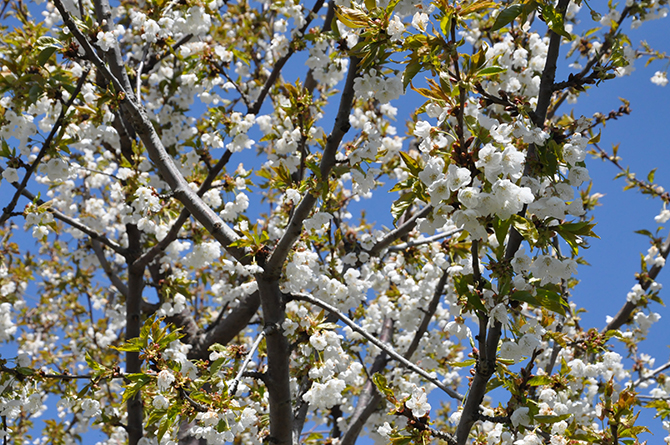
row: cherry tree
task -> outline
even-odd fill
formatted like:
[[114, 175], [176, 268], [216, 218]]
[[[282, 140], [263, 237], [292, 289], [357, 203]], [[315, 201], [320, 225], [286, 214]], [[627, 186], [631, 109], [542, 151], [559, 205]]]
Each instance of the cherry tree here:
[[[278, 1], [50, 0], [40, 4], [3, 0], [0, 46], [0, 115], [2, 211], [0, 218], [0, 339], [6, 344], [0, 364], [0, 413], [4, 443], [86, 443], [95, 428], [105, 444], [272, 443], [382, 443], [515, 444], [635, 443], [648, 426], [637, 420], [641, 410], [653, 413], [670, 431], [670, 380], [638, 346], [658, 318], [661, 285], [656, 280], [670, 249], [661, 232], [644, 231], [651, 242], [631, 290], [622, 292], [619, 311], [603, 326], [583, 326], [572, 291], [580, 283], [574, 278], [597, 221], [591, 215], [600, 198], [585, 166], [589, 152], [613, 165], [630, 187], [659, 200], [661, 225], [670, 219], [669, 196], [650, 176], [640, 181], [616, 154], [598, 145], [605, 124], [630, 112], [628, 104], [590, 116], [575, 116], [571, 108], [583, 92], [629, 74], [637, 58], [663, 65], [668, 56], [629, 39], [625, 31], [667, 14], [667, 0], [629, 0], [620, 4], [562, 0], [484, 1]], [[665, 87], [667, 74], [658, 70], [650, 81]]]

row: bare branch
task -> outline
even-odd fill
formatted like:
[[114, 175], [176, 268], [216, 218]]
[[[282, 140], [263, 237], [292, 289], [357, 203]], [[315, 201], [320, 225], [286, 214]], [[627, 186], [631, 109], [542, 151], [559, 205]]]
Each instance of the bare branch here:
[[632, 387], [634, 388], [638, 386], [643, 382], [648, 380], [655, 379], [659, 374], [665, 370], [670, 368], [670, 361], [666, 362], [666, 363], [651, 371], [647, 374], [639, 378], [632, 383]]
[[189, 359], [205, 359], [208, 355], [208, 349], [213, 343], [227, 344], [239, 334], [248, 324], [251, 319], [256, 313], [260, 305], [260, 298], [258, 290], [242, 299], [237, 306], [234, 307], [227, 316], [218, 322], [212, 329], [197, 336], [191, 344], [193, 346], [188, 355]]
[[447, 232], [440, 233], [426, 238], [419, 238], [415, 240], [389, 247], [388, 250], [390, 252], [396, 252], [403, 251], [409, 248], [432, 243], [459, 233], [463, 231], [463, 229], [457, 229]]
[[100, 242], [92, 238], [91, 242], [92, 248], [103, 270], [111, 282], [124, 297], [128, 298], [128, 288], [126, 285], [118, 276], [114, 271], [109, 263], [106, 258]]

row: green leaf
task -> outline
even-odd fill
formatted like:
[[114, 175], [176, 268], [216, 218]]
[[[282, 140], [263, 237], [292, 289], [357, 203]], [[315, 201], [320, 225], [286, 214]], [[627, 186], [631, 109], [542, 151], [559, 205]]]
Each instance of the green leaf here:
[[516, 214], [511, 217], [512, 224], [519, 233], [526, 240], [532, 245], [536, 244], [539, 238], [539, 233], [537, 229], [533, 223], [525, 218]]
[[85, 355], [85, 360], [88, 365], [91, 369], [97, 371], [102, 370], [105, 368], [93, 359], [89, 352], [88, 351]]
[[452, 21], [452, 15], [453, 15], [450, 11], [446, 13], [445, 13], [440, 22], [440, 27], [443, 33], [446, 37], [450, 36], [451, 25]]
[[461, 362], [449, 362], [448, 365], [452, 367], [468, 367], [473, 365], [477, 362], [476, 361], [475, 359], [468, 359]]
[[579, 241], [579, 237], [587, 236], [592, 237], [599, 238], [592, 230], [595, 224], [588, 221], [582, 221], [575, 223], [565, 223], [554, 227], [554, 229], [568, 244], [571, 248], [573, 253], [577, 254], [580, 245]]
[[552, 383], [552, 379], [549, 376], [545, 375], [536, 375], [529, 379], [527, 383], [529, 386], [533, 386], [548, 385]]
[[468, 292], [466, 295], [467, 298], [469, 303], [476, 309], [481, 312], [486, 312], [486, 309], [482, 302], [480, 297], [478, 295], [473, 292]]
[[653, 184], [656, 170], [658, 170], [655, 168], [651, 170], [647, 176], [647, 181], [651, 184]]
[[400, 151], [399, 153], [410, 172], [414, 176], [418, 176], [422, 170], [417, 161], [413, 158], [406, 152]]
[[481, 70], [476, 73], [476, 77], [482, 77], [489, 76], [501, 73], [506, 71], [506, 69], [501, 67], [495, 66], [490, 66], [492, 67], [488, 67]]
[[394, 445], [407, 445], [409, 444], [413, 441], [413, 437], [409, 436], [393, 436], [389, 438], [390, 443]]
[[123, 344], [119, 346], [110, 346], [118, 351], [131, 352], [140, 352], [144, 346], [144, 342], [141, 338], [138, 337], [130, 339]]
[[225, 357], [219, 357], [218, 359], [213, 362], [210, 366], [210, 376], [214, 376], [219, 372], [223, 365], [227, 360], [227, 358]]
[[35, 103], [44, 92], [42, 87], [38, 85], [33, 85], [30, 89], [28, 94], [30, 102], [31, 103]]
[[124, 385], [125, 390], [122, 398], [122, 402], [125, 403], [130, 399], [135, 396], [138, 392], [152, 380], [151, 376], [141, 373], [136, 373], [134, 374], [128, 374], [124, 377], [131, 382], [127, 383], [129, 384]]
[[394, 224], [396, 224], [398, 220], [405, 212], [416, 200], [416, 195], [412, 192], [405, 193], [398, 199], [393, 203], [391, 209], [391, 213], [394, 218]]
[[360, 28], [366, 28], [369, 24], [369, 20], [366, 14], [363, 12], [355, 9], [342, 7], [336, 7], [335, 11], [336, 15], [340, 22], [353, 29]]
[[521, 302], [525, 302], [534, 306], [538, 306], [538, 302], [537, 298], [532, 295], [529, 291], [516, 291], [509, 296], [510, 300], [518, 301]]
[[499, 13], [493, 26], [490, 31], [496, 31], [504, 27], [516, 19], [523, 11], [522, 5], [512, 5]]
[[50, 46], [43, 49], [38, 56], [37, 61], [40, 66], [44, 66], [48, 61], [49, 59], [55, 52], [58, 48], [54, 46]]
[[533, 417], [535, 421], [540, 423], [551, 424], [559, 422], [567, 419], [571, 417], [573, 413], [568, 413], [560, 415], [537, 415]]
[[376, 1], [374, 0], [365, 0], [365, 5], [368, 10], [369, 11], [373, 11], [375, 8], [376, 10]]
[[552, 4], [546, 2], [541, 8], [541, 14], [550, 29], [557, 34], [564, 37], [568, 40], [572, 40], [573, 36], [565, 30], [565, 26], [564, 22], [563, 15], [555, 10]]
[[379, 373], [375, 373], [372, 378], [373, 382], [379, 391], [389, 400], [395, 400], [395, 397], [393, 391], [389, 386], [387, 380], [385, 376]]
[[555, 291], [546, 289], [538, 288], [537, 291], [537, 298], [539, 302], [539, 306], [543, 307], [549, 310], [560, 314], [564, 316], [566, 315], [565, 308], [567, 304], [559, 293]]
[[35, 374], [35, 370], [31, 368], [25, 367], [16, 367], [15, 370], [18, 373], [25, 376], [30, 376]]
[[409, 84], [416, 75], [421, 70], [422, 64], [417, 61], [411, 61], [407, 66], [403, 74], [403, 93]]

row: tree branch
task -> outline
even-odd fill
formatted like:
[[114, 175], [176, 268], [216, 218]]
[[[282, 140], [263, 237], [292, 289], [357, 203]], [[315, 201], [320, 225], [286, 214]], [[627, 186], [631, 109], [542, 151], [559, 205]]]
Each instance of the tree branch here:
[[416, 225], [416, 220], [428, 216], [433, 208], [431, 205], [427, 205], [398, 227], [392, 230], [374, 245], [368, 252], [372, 256], [379, 256], [383, 250], [395, 241], [408, 234]]
[[463, 231], [463, 229], [456, 229], [451, 231], [447, 232], [440, 233], [426, 238], [421, 238], [411, 241], [397, 245], [389, 247], [388, 250], [390, 252], [396, 252], [403, 251], [409, 248], [432, 243], [459, 233]]
[[256, 313], [260, 305], [260, 299], [259, 292], [257, 291], [242, 299], [237, 306], [233, 308], [229, 314], [221, 320], [209, 331], [202, 333], [192, 341], [192, 348], [187, 355], [191, 359], [206, 359], [208, 356], [208, 349], [213, 343], [227, 344], [241, 332], [248, 324], [251, 319]]
[[285, 316], [285, 304], [277, 280], [267, 280], [260, 273], [257, 277], [260, 299], [263, 311], [268, 367], [266, 374], [266, 383], [269, 397], [270, 441], [277, 445], [290, 445], [294, 442], [293, 437], [293, 422], [292, 401], [290, 379], [290, 345], [283, 332], [282, 326]]
[[374, 345], [384, 351], [391, 357], [405, 367], [419, 375], [429, 382], [435, 385], [451, 397], [457, 400], [463, 400], [464, 397], [452, 389], [447, 387], [441, 382], [419, 367], [405, 358], [394, 350], [391, 346], [382, 342], [359, 326], [335, 307], [316, 298], [310, 295], [293, 293], [289, 296], [296, 300], [309, 302], [326, 310], [337, 316], [340, 320], [354, 331], [358, 333]]
[[175, 164], [173, 159], [167, 152], [151, 122], [142, 108], [132, 100], [132, 91], [126, 91], [122, 82], [113, 75], [101, 59], [97, 56], [90, 43], [77, 27], [72, 18], [63, 5], [62, 0], [54, 0], [54, 4], [59, 11], [67, 27], [77, 40], [84, 50], [88, 58], [93, 62], [104, 77], [109, 80], [120, 94], [119, 98], [121, 105], [134, 129], [142, 141], [151, 159], [158, 169], [161, 175], [173, 191], [176, 198], [180, 200], [191, 213], [224, 247], [235, 258], [243, 264], [247, 264], [251, 262], [248, 250], [230, 245], [240, 238], [191, 188]]
[[[167, 248], [173, 241], [177, 239], [179, 232], [188, 219], [191, 214], [187, 208], [183, 208], [180, 213], [177, 219], [173, 224], [165, 238], [159, 241], [147, 251], [143, 254], [133, 263], [132, 267], [145, 267]], [[211, 187], [213, 182], [228, 162], [233, 153], [227, 149], [215, 166], [211, 168], [207, 176], [197, 191], [197, 196], [202, 197]]]
[[[480, 352], [487, 361], [478, 360], [474, 375], [456, 432], [456, 440], [458, 445], [465, 445], [473, 425], [477, 420], [480, 405], [486, 393], [486, 386], [495, 369], [495, 364], [498, 344], [502, 331], [502, 325], [499, 321], [495, 321], [488, 331], [485, 346]], [[532, 117], [533, 122], [538, 128], [543, 128], [553, 92], [553, 87], [556, 70], [556, 63], [559, 53], [561, 36], [549, 29], [550, 39], [545, 66], [542, 73], [537, 105]], [[505, 252], [505, 259], [509, 260], [515, 255], [523, 240], [521, 234], [512, 227], [510, 227], [508, 242]], [[527, 177], [530, 173], [530, 161], [536, 157], [536, 146], [532, 143], [528, 149], [527, 159], [523, 174]], [[556, 9], [557, 13], [564, 16], [570, 0], [559, 0]], [[520, 214], [524, 216], [527, 206], [525, 204]]]
[[[128, 291], [126, 297], [126, 328], [125, 337], [126, 341], [139, 337], [142, 322], [141, 317], [141, 308], [143, 299], [144, 277], [144, 270], [130, 270], [134, 252], [130, 252], [126, 260], [129, 268]], [[143, 436], [143, 405], [141, 395], [139, 391], [127, 401], [127, 428], [129, 445], [136, 445]], [[141, 362], [138, 352], [127, 351], [126, 356], [126, 373], [141, 373]], [[130, 246], [139, 246], [141, 233], [136, 228], [128, 223], [126, 230]]]
[[66, 104], [61, 109], [61, 111], [49, 134], [43, 144], [38, 154], [32, 164], [26, 169], [26, 173], [20, 185], [16, 186], [17, 190], [13, 196], [9, 204], [3, 208], [3, 213], [0, 217], [0, 226], [10, 217], [14, 210], [18, 201], [19, 197], [25, 189], [31, 177], [46, 154], [51, 145], [52, 141], [62, 126], [67, 113], [79, 94], [91, 69], [87, 69], [80, 77], [73, 93]]
[[[348, 428], [341, 440], [340, 445], [354, 445], [369, 417], [377, 410], [382, 399], [382, 397], [370, 377], [384, 368], [389, 361], [387, 352], [384, 349], [375, 359], [369, 371], [365, 370], [368, 378], [358, 398], [356, 407], [352, 415], [348, 420]], [[379, 335], [379, 339], [382, 343], [389, 344], [392, 340], [394, 323], [392, 318], [387, 317], [384, 320], [381, 331]]]
[[126, 285], [118, 276], [113, 270], [106, 258], [100, 242], [92, 238], [91, 242], [92, 248], [103, 270], [111, 282], [124, 297], [128, 299], [128, 288]]
[[[296, 42], [292, 41], [289, 45], [288, 52], [274, 64], [272, 72], [266, 81], [258, 97], [252, 106], [247, 109], [247, 114], [258, 114], [270, 89], [280, 75], [281, 71], [286, 63], [295, 52]], [[324, 0], [317, 0], [312, 9], [305, 19], [305, 23], [303, 26], [295, 35], [297, 39], [301, 38], [304, 34], [311, 22], [323, 5]]]
[[[628, 321], [633, 312], [638, 306], [630, 301], [626, 301], [619, 311], [605, 327], [602, 331], [604, 333], [611, 330], [617, 330]], [[663, 267], [657, 264], [655, 264], [646, 276], [641, 276], [639, 282], [643, 290], [647, 291]], [[661, 247], [660, 252], [661, 256], [666, 260], [670, 252], [670, 234]]]
[[258, 335], [251, 348], [247, 354], [244, 361], [237, 374], [233, 381], [229, 387], [228, 395], [231, 397], [235, 396], [239, 383], [245, 371], [255, 352], [256, 351], [265, 335], [265, 331], [261, 331]]
[[[332, 131], [328, 137], [321, 160], [320, 169], [321, 181], [327, 181], [331, 170], [335, 163], [335, 155], [341, 141], [350, 128], [349, 118], [354, 98], [354, 81], [359, 74], [358, 64], [359, 59], [351, 56], [349, 70], [340, 101], [339, 108]], [[302, 232], [302, 224], [313, 208], [318, 198], [311, 192], [307, 192], [296, 208], [283, 235], [264, 266], [265, 276], [269, 279], [275, 279], [279, 277], [285, 260], [291, 248]]]

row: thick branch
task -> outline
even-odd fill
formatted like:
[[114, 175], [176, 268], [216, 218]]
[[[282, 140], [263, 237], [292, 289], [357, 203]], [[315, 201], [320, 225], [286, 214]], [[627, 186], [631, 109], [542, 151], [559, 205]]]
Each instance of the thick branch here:
[[[126, 329], [125, 340], [127, 341], [139, 337], [141, 325], [141, 308], [143, 299], [142, 295], [144, 286], [144, 271], [129, 270], [128, 293], [126, 297]], [[136, 445], [143, 436], [143, 406], [140, 392], [127, 401], [127, 421], [128, 443], [131, 445]], [[138, 352], [126, 352], [126, 373], [137, 373], [141, 372], [141, 363]], [[128, 225], [127, 230], [129, 241], [129, 245], [139, 245], [139, 232]]]
[[[327, 139], [320, 166], [321, 181], [327, 181], [331, 170], [335, 164], [335, 156], [340, 143], [350, 128], [349, 118], [354, 98], [354, 80], [359, 75], [358, 66], [359, 60], [355, 57], [351, 57], [348, 74], [333, 129]], [[317, 200], [317, 196], [312, 193], [307, 193], [295, 210], [289, 222], [286, 230], [267, 262], [265, 268], [265, 276], [270, 279], [278, 278], [285, 260], [291, 248], [302, 232], [302, 224], [312, 210]]]
[[[179, 232], [188, 219], [191, 214], [187, 208], [183, 208], [177, 219], [173, 224], [166, 236], [134, 262], [132, 267], [146, 267], [153, 259], [164, 251], [173, 241], [177, 239]], [[202, 197], [211, 187], [213, 182], [226, 164], [227, 164], [232, 154], [233, 153], [227, 149], [215, 166], [210, 170], [207, 176], [197, 191], [197, 196]]]
[[[133, 92], [132, 85], [126, 71], [122, 55], [118, 44], [112, 46], [106, 53], [106, 58], [114, 77], [120, 81], [126, 94], [132, 96]], [[97, 19], [105, 32], [112, 32], [114, 29], [114, 24], [112, 20], [112, 11], [108, 0], [94, 0], [95, 11]]]
[[191, 188], [175, 164], [173, 159], [167, 152], [151, 122], [142, 108], [131, 99], [133, 91], [126, 91], [122, 82], [113, 75], [101, 59], [97, 56], [90, 43], [77, 27], [69, 13], [65, 9], [61, 0], [54, 0], [56, 6], [69, 30], [75, 37], [84, 50], [87, 56], [96, 66], [101, 74], [111, 82], [120, 94], [121, 106], [144, 145], [151, 159], [158, 169], [161, 175], [173, 191], [176, 198], [180, 200], [191, 213], [227, 250], [234, 257], [239, 261], [245, 264], [251, 262], [246, 249], [230, 246], [240, 238]]
[[268, 366], [265, 382], [268, 390], [269, 400], [270, 434], [269, 440], [275, 445], [291, 445], [293, 441], [293, 419], [289, 361], [290, 355], [290, 345], [283, 332], [282, 325], [285, 315], [285, 305], [279, 287], [278, 280], [268, 280], [258, 275], [257, 279], [265, 327], [267, 358]]
[[191, 359], [204, 359], [208, 357], [208, 349], [212, 344], [217, 343], [225, 345], [238, 335], [248, 324], [251, 319], [256, 313], [260, 305], [260, 299], [259, 292], [257, 291], [244, 297], [234, 309], [224, 318], [217, 322], [214, 328], [201, 334], [191, 343], [193, 347], [187, 356]]

